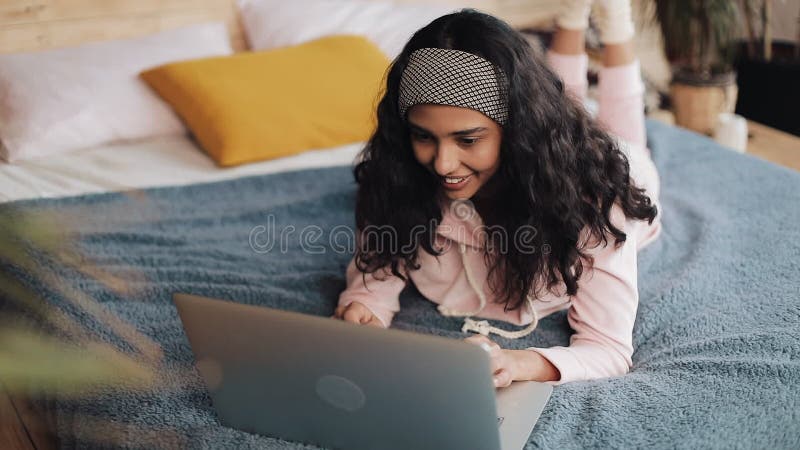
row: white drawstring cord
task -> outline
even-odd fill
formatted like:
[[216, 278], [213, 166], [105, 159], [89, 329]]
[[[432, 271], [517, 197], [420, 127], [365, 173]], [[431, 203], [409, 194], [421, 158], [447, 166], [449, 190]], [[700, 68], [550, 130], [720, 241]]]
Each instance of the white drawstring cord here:
[[[526, 299], [526, 304], [533, 315], [533, 321], [526, 327], [517, 331], [508, 331], [491, 326], [487, 320], [475, 321], [470, 317], [466, 317], [461, 331], [465, 333], [472, 331], [487, 336], [492, 333], [510, 339], [516, 339], [529, 335], [538, 325], [538, 315], [533, 305], [533, 301], [529, 294]], [[471, 316], [476, 315], [484, 309], [487, 303], [484, 292], [478, 285], [476, 281], [473, 277], [466, 259], [466, 245], [459, 242], [459, 249], [467, 280], [480, 299], [480, 305], [475, 311], [467, 312], [463, 312], [452, 309], [440, 304], [437, 308], [442, 315], [447, 316]]]

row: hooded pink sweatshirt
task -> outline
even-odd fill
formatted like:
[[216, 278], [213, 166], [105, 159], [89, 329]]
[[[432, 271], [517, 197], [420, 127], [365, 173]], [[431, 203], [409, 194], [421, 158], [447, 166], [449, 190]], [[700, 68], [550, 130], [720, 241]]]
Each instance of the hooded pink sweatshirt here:
[[[599, 245], [594, 239], [585, 251], [594, 257], [594, 265], [585, 267], [574, 296], [566, 296], [563, 283], [555, 294], [549, 292], [534, 301], [531, 296], [522, 308], [506, 312], [502, 304], [496, 303], [487, 280], [488, 269], [483, 258], [485, 231], [481, 218], [471, 209], [464, 215], [464, 209], [450, 201], [443, 209], [443, 218], [436, 231], [437, 246], [445, 250], [438, 260], [423, 250], [418, 253], [420, 269], [408, 272], [421, 294], [438, 305], [440, 313], [450, 316], [466, 316], [463, 332], [473, 331], [486, 335], [493, 333], [510, 338], [519, 338], [533, 331], [541, 318], [567, 308], [568, 322], [574, 331], [569, 345], [546, 348], [528, 347], [550, 361], [560, 371], [561, 379], [547, 383], [558, 385], [566, 382], [624, 375], [632, 365], [632, 334], [639, 298], [637, 283], [637, 252], [661, 235], [660, 213], [651, 225], [644, 221], [626, 219], [618, 204], [611, 209], [611, 221], [628, 236], [620, 248], [615, 248], [613, 236], [608, 235], [608, 245]], [[620, 147], [629, 157], [632, 177], [639, 186], [645, 188], [652, 201], [659, 207], [659, 177], [645, 144], [642, 97], [643, 87], [641, 80], [639, 62], [601, 69], [599, 76], [599, 110], [597, 119], [619, 137]], [[389, 272], [366, 275], [366, 282], [352, 259], [346, 271], [347, 287], [339, 296], [339, 306], [358, 301], [365, 305], [388, 327], [399, 308], [399, 295], [406, 283]], [[586, 92], [586, 55], [567, 56], [549, 52], [548, 57], [551, 66], [562, 78], [568, 91], [580, 102]], [[516, 332], [507, 332], [491, 326], [487, 320], [476, 322], [471, 317], [502, 321], [526, 327]], [[582, 233], [582, 243], [588, 236], [588, 229]]]

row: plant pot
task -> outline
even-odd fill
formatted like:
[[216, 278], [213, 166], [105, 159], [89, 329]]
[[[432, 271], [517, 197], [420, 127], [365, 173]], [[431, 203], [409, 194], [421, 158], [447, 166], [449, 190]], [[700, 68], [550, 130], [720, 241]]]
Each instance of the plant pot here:
[[734, 112], [737, 96], [736, 74], [732, 72], [725, 73], [708, 77], [703, 77], [679, 71], [673, 75], [673, 79], [670, 85], [670, 97], [673, 111], [677, 125], [687, 128], [702, 134], [711, 135], [716, 125], [719, 114], [725, 112], [730, 113]]
[[772, 46], [773, 57], [770, 62], [749, 59], [743, 45], [739, 52], [740, 56], [735, 64], [738, 74], [739, 97], [736, 107], [736, 113], [768, 126], [800, 136], [800, 60], [795, 57], [796, 44], [788, 42], [775, 42]]

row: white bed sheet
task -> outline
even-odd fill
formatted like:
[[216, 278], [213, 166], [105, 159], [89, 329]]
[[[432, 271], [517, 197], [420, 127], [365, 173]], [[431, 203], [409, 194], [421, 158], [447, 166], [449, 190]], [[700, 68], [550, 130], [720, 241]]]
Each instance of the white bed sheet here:
[[108, 145], [69, 153], [52, 157], [20, 162], [12, 164], [0, 163], [0, 203], [33, 198], [50, 198], [152, 187], [181, 185], [230, 179], [245, 176], [321, 167], [353, 164], [358, 153], [364, 146], [363, 142], [327, 149], [310, 151], [288, 157], [227, 168], [220, 168], [187, 136], [170, 136], [120, 144]]

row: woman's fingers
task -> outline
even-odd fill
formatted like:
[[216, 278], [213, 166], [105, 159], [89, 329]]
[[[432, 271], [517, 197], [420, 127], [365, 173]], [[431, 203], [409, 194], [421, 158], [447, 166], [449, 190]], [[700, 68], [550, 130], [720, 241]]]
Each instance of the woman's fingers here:
[[381, 328], [385, 328], [382, 322], [364, 305], [358, 302], [353, 302], [348, 305], [343, 307], [341, 306], [336, 308], [335, 316], [340, 318], [346, 321], [358, 324], [372, 326]]
[[496, 343], [487, 337], [482, 335], [474, 335], [464, 339], [465, 341], [481, 347], [486, 350], [490, 357], [490, 367], [495, 387], [507, 387], [513, 382], [512, 361], [508, 351], [504, 350]]
[[504, 368], [496, 372], [493, 377], [494, 387], [506, 387], [510, 385], [513, 380], [510, 371]]
[[481, 335], [474, 335], [464, 339], [464, 341], [471, 344], [476, 345], [484, 349], [490, 356], [500, 347], [490, 339], [485, 336]]
[[486, 350], [487, 352], [493, 349], [499, 349], [500, 346], [487, 337], [482, 335], [474, 335], [464, 339], [467, 342], [476, 345], [480, 346]]
[[381, 328], [385, 328], [382, 322], [377, 317], [373, 315], [370, 320], [366, 323], [366, 325]]
[[493, 380], [495, 387], [504, 387], [509, 386], [512, 382], [514, 377], [512, 371], [510, 359], [505, 351], [501, 350], [495, 352], [490, 359], [491, 361], [491, 368], [493, 376]]
[[362, 319], [364, 316], [364, 311], [354, 307], [349, 307], [343, 312], [342, 316], [343, 320], [359, 324], [362, 323]]
[[337, 306], [337, 307], [334, 312], [334, 317], [341, 319], [342, 317], [343, 312], [346, 310], [347, 306]]
[[493, 374], [504, 368], [503, 361], [504, 361], [502, 348], [496, 343], [487, 337], [482, 335], [474, 335], [464, 339], [464, 341], [483, 348], [488, 354], [490, 358], [491, 372]]

